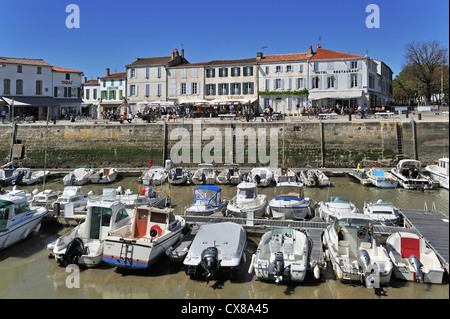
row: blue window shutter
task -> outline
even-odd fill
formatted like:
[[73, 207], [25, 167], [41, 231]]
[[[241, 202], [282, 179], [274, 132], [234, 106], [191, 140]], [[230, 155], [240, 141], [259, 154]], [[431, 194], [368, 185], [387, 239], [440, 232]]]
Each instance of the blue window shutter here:
[[255, 83], [251, 82], [250, 89], [250, 94], [254, 94], [254, 84]]
[[238, 83], [238, 90], [237, 94], [241, 94], [241, 83]]

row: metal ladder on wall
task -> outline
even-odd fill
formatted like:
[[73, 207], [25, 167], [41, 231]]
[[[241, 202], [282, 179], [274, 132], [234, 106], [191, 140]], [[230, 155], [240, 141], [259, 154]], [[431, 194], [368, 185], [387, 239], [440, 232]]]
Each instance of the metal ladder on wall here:
[[403, 130], [402, 123], [396, 123], [397, 134], [398, 148], [398, 158], [400, 159], [404, 157], [403, 148]]

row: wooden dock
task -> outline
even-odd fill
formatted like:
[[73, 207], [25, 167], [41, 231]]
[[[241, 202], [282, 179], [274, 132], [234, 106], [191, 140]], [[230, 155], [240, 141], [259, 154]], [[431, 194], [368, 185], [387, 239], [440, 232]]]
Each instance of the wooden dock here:
[[416, 230], [419, 235], [423, 236], [426, 241], [435, 252], [446, 270], [449, 274], [449, 217], [438, 211], [432, 210], [420, 210], [400, 209], [401, 212], [405, 219], [405, 221], [409, 227]]

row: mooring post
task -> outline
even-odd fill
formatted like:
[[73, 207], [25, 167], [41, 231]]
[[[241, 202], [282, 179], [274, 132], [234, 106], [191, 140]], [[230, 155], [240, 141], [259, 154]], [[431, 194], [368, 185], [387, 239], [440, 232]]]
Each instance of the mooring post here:
[[324, 126], [322, 122], [322, 120], [319, 121], [320, 128], [320, 132], [321, 148], [321, 167], [325, 167], [325, 149], [324, 132]]
[[417, 160], [418, 160], [417, 140], [417, 133], [416, 124], [414, 120], [414, 118], [411, 119], [412, 129], [413, 141], [414, 155], [414, 159]]
[[166, 120], [164, 120], [163, 125], [163, 166], [167, 158], [167, 139], [168, 131], [167, 133], [168, 128], [167, 125]]

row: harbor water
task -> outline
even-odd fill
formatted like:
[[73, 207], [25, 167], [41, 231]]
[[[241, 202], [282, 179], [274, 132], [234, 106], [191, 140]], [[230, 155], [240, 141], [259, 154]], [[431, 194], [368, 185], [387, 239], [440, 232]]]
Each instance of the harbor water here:
[[[236, 278], [218, 278], [209, 282], [189, 278], [185, 273], [182, 264], [172, 264], [165, 256], [149, 269], [136, 271], [132, 270], [120, 270], [104, 263], [94, 269], [80, 269], [79, 286], [71, 284], [71, 271], [57, 265], [54, 259], [50, 258], [46, 246], [71, 228], [48, 223], [36, 234], [0, 252], [0, 298], [5, 299], [15, 298], [24, 299], [98, 299], [109, 298], [132, 299], [308, 299], [449, 299], [448, 279], [445, 275], [444, 284], [422, 284], [392, 279], [389, 285], [380, 289], [372, 289], [366, 288], [357, 283], [346, 284], [336, 280], [330, 266], [325, 270], [321, 279], [317, 280], [309, 273], [302, 284], [280, 284], [268, 283], [255, 280], [254, 275], [247, 272], [251, 257], [255, 251], [260, 238], [253, 234], [249, 237], [246, 252], [246, 266]], [[393, 202], [398, 208], [413, 209], [431, 208], [434, 204], [437, 210], [449, 215], [449, 191], [442, 188], [428, 191], [414, 191], [399, 189], [380, 189], [359, 184], [349, 177], [330, 177], [334, 186], [326, 188], [304, 188], [305, 196], [312, 198], [315, 202], [325, 201], [331, 196], [346, 196], [362, 211], [364, 201], [375, 201], [379, 199]], [[195, 185], [183, 186], [171, 186], [170, 192], [176, 213], [181, 214], [184, 208], [192, 202]], [[137, 177], [125, 177], [106, 187], [114, 188], [121, 187], [137, 192], [138, 188]], [[46, 189], [63, 190], [62, 178], [47, 181]], [[236, 186], [222, 186], [222, 196], [229, 199], [236, 195]], [[103, 186], [87, 185], [82, 187], [84, 196], [91, 190], [98, 194], [102, 193]], [[259, 192], [273, 198], [275, 191], [275, 187], [259, 188]], [[166, 184], [153, 188], [161, 195], [167, 195], [170, 189]], [[41, 186], [22, 187], [29, 192]]]

